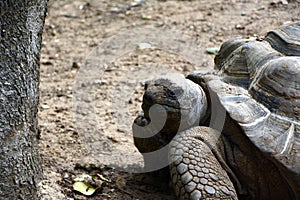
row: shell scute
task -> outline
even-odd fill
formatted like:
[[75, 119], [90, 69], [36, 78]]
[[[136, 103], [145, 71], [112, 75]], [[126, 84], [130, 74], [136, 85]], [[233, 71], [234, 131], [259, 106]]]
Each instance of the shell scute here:
[[283, 25], [279, 29], [270, 31], [265, 38], [265, 41], [268, 41], [274, 49], [288, 56], [300, 56], [300, 22], [295, 22], [295, 23]]

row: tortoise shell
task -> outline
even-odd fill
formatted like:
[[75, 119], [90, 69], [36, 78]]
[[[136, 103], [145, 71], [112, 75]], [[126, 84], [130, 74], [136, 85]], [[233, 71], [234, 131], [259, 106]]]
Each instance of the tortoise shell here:
[[[224, 43], [215, 59], [217, 74], [220, 78], [209, 78], [206, 84], [209, 89], [218, 96], [220, 102], [230, 116], [242, 129], [255, 146], [277, 165], [288, 182], [292, 185], [297, 197], [300, 195], [300, 105], [300, 22], [282, 26], [277, 30], [270, 31], [263, 41], [244, 39], [232, 39]], [[202, 78], [205, 80], [205, 74]]]

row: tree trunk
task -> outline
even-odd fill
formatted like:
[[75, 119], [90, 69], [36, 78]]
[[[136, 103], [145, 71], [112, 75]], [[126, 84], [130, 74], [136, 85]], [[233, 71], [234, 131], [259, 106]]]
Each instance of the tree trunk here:
[[37, 107], [39, 99], [39, 63], [41, 43], [41, 38], [44, 22], [46, 10], [47, 0], [1, 0], [0, 3], [0, 199], [37, 199], [37, 186], [42, 174], [37, 142], [38, 131], [37, 114]]

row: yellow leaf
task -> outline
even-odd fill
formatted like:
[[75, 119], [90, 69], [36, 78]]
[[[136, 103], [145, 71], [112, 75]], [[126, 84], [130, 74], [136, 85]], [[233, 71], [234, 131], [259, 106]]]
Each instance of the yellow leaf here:
[[75, 182], [73, 185], [73, 189], [85, 195], [89, 196], [93, 194], [96, 190], [96, 189], [89, 185], [83, 182]]

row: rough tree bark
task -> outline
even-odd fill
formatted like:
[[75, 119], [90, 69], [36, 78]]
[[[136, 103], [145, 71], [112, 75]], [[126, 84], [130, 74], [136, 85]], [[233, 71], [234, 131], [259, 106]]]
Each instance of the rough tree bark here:
[[37, 116], [37, 107], [39, 99], [39, 63], [41, 43], [41, 38], [44, 22], [46, 10], [47, 0], [0, 0], [0, 199], [37, 199], [37, 185], [41, 177], [42, 173], [38, 151], [37, 140], [38, 131]]

